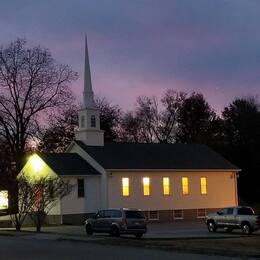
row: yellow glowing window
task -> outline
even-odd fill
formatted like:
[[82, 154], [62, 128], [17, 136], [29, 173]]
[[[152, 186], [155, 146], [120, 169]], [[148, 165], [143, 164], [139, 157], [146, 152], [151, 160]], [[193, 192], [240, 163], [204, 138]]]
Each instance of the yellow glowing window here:
[[165, 195], [169, 195], [170, 193], [170, 188], [169, 177], [163, 177], [163, 194]]
[[7, 190], [3, 190], [1, 191], [0, 192], [0, 209], [7, 209], [8, 207], [8, 192]]
[[122, 192], [123, 196], [129, 196], [129, 178], [124, 177], [126, 178], [122, 178]]
[[205, 177], [201, 177], [200, 180], [201, 194], [207, 194], [207, 178]]
[[187, 195], [189, 192], [189, 188], [188, 177], [182, 177], [182, 189], [183, 195]]
[[150, 194], [150, 178], [148, 177], [144, 177], [143, 180], [143, 192], [144, 196], [149, 196]]

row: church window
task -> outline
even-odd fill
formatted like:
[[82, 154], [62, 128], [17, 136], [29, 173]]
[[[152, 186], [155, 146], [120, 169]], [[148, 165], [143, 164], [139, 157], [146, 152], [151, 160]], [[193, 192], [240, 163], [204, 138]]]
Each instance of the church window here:
[[122, 179], [122, 192], [123, 196], [129, 196], [129, 178], [125, 177], [123, 178]]
[[149, 196], [150, 194], [150, 178], [148, 177], [143, 177], [143, 192], [144, 196]]
[[85, 117], [83, 116], [81, 116], [81, 127], [84, 128], [85, 126]]
[[94, 127], [92, 128], [96, 127], [96, 119], [94, 115], [92, 115], [91, 118], [91, 127]]
[[163, 195], [170, 195], [170, 184], [169, 177], [163, 177]]
[[183, 195], [188, 195], [189, 193], [189, 186], [188, 177], [182, 177], [182, 191]]
[[201, 177], [200, 179], [200, 183], [201, 193], [202, 195], [206, 195], [207, 193], [207, 178], [205, 177]]
[[78, 197], [84, 197], [85, 195], [85, 194], [84, 179], [78, 179]]

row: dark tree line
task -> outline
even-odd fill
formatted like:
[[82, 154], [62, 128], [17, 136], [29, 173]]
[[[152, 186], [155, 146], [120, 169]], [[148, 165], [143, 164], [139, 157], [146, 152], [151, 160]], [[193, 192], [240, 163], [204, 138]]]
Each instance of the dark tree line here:
[[260, 105], [255, 98], [241, 98], [233, 101], [229, 106], [225, 107], [222, 114], [223, 118], [223, 138], [222, 147], [219, 151], [227, 158], [240, 167], [242, 170], [238, 180], [239, 188], [239, 193], [242, 199], [252, 202], [259, 203], [260, 199], [259, 181], [260, 179]]

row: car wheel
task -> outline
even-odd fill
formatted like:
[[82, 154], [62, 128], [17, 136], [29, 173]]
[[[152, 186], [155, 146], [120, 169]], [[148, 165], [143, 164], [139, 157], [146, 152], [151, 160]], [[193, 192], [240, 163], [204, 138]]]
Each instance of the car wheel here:
[[136, 239], [137, 238], [141, 238], [143, 235], [143, 233], [137, 233], [139, 234], [135, 234]]
[[249, 223], [245, 223], [243, 224], [242, 225], [242, 232], [247, 235], [249, 235], [253, 232], [252, 231], [251, 227]]
[[91, 226], [92, 225], [86, 225], [86, 231], [87, 235], [92, 235], [93, 234], [93, 230]]
[[209, 221], [207, 224], [208, 230], [210, 232], [216, 232], [217, 229], [215, 223], [213, 221]]
[[114, 226], [112, 226], [110, 231], [110, 235], [114, 237], [119, 237], [120, 235], [120, 233], [118, 227]]

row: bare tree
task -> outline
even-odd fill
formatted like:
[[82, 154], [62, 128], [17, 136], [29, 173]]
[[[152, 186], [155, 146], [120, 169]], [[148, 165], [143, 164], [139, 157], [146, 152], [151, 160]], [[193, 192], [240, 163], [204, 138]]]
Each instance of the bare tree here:
[[42, 177], [38, 179], [33, 179], [29, 176], [23, 175], [19, 175], [17, 179], [18, 183], [18, 196], [19, 198], [18, 209], [15, 213], [11, 211], [9, 212], [12, 221], [17, 231], [20, 231], [26, 217], [30, 216], [34, 223], [36, 227], [37, 232], [41, 231], [42, 224], [43, 224], [47, 215], [50, 211], [58, 202], [62, 198], [70, 193], [73, 187], [72, 185], [64, 181], [57, 176], [50, 176]]
[[21, 228], [26, 218], [31, 211], [35, 203], [35, 196], [34, 191], [31, 186], [29, 182], [24, 178], [19, 178], [18, 181], [18, 194], [19, 200], [18, 207], [16, 213], [11, 210], [9, 211], [11, 220], [15, 227], [17, 231], [21, 231]]
[[178, 92], [172, 89], [168, 89], [165, 93], [161, 100], [161, 103], [163, 108], [160, 114], [159, 119], [159, 124], [157, 128], [156, 134], [157, 138], [160, 143], [172, 143], [176, 141], [176, 135], [178, 128], [178, 124], [177, 119], [181, 113], [181, 109], [185, 100], [186, 100], [187, 94], [188, 93], [182, 92]]
[[137, 105], [134, 111], [128, 112], [123, 116], [122, 123], [121, 140], [132, 142], [145, 142], [149, 143], [154, 142], [167, 143], [174, 142], [175, 140], [177, 129], [177, 119], [180, 112], [180, 109], [185, 99], [187, 94], [183, 92], [179, 92], [172, 90], [168, 90], [164, 95], [162, 99], [158, 102], [156, 98], [152, 97], [139, 97], [137, 100]]
[[26, 40], [18, 39], [10, 44], [5, 48], [0, 46], [0, 135], [7, 141], [12, 152], [15, 156], [17, 167], [15, 174], [17, 174], [21, 165], [21, 158], [31, 137], [37, 134], [39, 123], [47, 113], [57, 108], [63, 107], [70, 103], [72, 99], [72, 93], [67, 85], [77, 78], [77, 74], [71, 70], [69, 66], [60, 64], [55, 61], [48, 50], [40, 47], [26, 48]]
[[97, 97], [95, 101], [96, 101], [97, 106], [100, 110], [100, 126], [103, 131], [104, 129], [104, 138], [105, 142], [109, 142], [116, 141], [119, 139], [119, 131], [122, 113], [122, 112], [118, 105], [114, 105], [104, 97]]
[[58, 202], [58, 200], [69, 194], [72, 190], [73, 186], [67, 182], [63, 181], [62, 179], [58, 177], [44, 177], [40, 179], [36, 182], [31, 185], [34, 195], [35, 199], [34, 204], [32, 210], [29, 215], [35, 224], [37, 232], [40, 232], [42, 226], [45, 221], [47, 215], [50, 211]]
[[42, 130], [39, 139], [40, 141], [38, 145], [38, 149], [43, 152], [64, 152], [69, 145], [75, 137], [75, 132], [78, 127], [78, 106], [74, 105], [65, 109], [60, 113], [56, 115], [51, 115], [48, 119], [49, 124]]
[[130, 111], [125, 114], [122, 119], [121, 130], [121, 140], [129, 142], [145, 142], [147, 143], [156, 142], [156, 138], [155, 131], [158, 121], [158, 108], [156, 99], [153, 97], [142, 96], [137, 98], [137, 105], [135, 111]]

